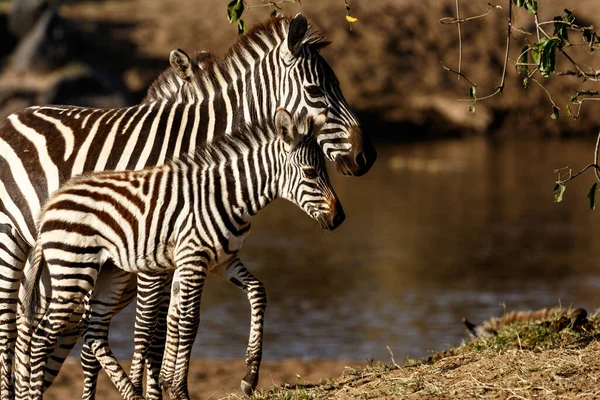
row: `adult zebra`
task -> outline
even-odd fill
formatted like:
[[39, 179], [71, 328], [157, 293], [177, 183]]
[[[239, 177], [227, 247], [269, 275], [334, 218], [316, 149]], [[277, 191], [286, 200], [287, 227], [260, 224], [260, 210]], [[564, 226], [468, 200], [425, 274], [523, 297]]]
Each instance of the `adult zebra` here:
[[[74, 178], [58, 190], [45, 205], [40, 217], [39, 233], [32, 259], [32, 271], [24, 282], [29, 295], [23, 303], [31, 325], [39, 307], [39, 291], [43, 271], [50, 276], [52, 295], [41, 308], [28, 351], [31, 370], [29, 399], [41, 399], [43, 391], [44, 366], [73, 312], [81, 303], [86, 293], [92, 290], [91, 308], [98, 306], [106, 312], [106, 301], [113, 298], [117, 304], [121, 296], [114, 286], [127, 287], [130, 279], [111, 279], [111, 297], [95, 286], [102, 265], [118, 278], [129, 272], [159, 273], [176, 269], [180, 271], [178, 313], [177, 374], [187, 374], [191, 350], [198, 328], [201, 295], [206, 274], [212, 272], [247, 291], [252, 310], [253, 353], [250, 358], [260, 357], [262, 350], [262, 330], [266, 298], [263, 286], [243, 265], [237, 255], [249, 231], [252, 216], [277, 198], [284, 198], [296, 204], [325, 229], [334, 229], [345, 220], [343, 211], [329, 181], [323, 155], [312, 135], [300, 133], [293, 124], [291, 115], [283, 108], [276, 111], [274, 123], [253, 124], [238, 134], [222, 138], [192, 157], [139, 171], [106, 171]], [[101, 336], [95, 327], [84, 332], [85, 340], [107, 370], [120, 369], [120, 376], [115, 382], [125, 399], [139, 398], [108, 347], [106, 329]], [[327, 118], [319, 114], [303, 132], [318, 132]], [[186, 381], [173, 389], [173, 398], [188, 398]], [[111, 318], [102, 312], [93, 323], [106, 327]]]
[[[0, 276], [0, 368], [1, 374], [0, 399], [12, 398], [12, 375], [11, 370], [16, 332], [16, 310], [19, 284], [26, 259], [35, 237], [35, 219], [45, 199], [70, 177], [86, 171], [110, 169], [135, 169], [164, 162], [165, 158], [187, 153], [199, 143], [227, 133], [249, 121], [261, 121], [271, 118], [276, 106], [281, 105], [298, 115], [309, 116], [318, 114], [328, 107], [328, 120], [317, 140], [326, 157], [336, 162], [338, 171], [350, 175], [361, 175], [369, 169], [377, 156], [367, 137], [363, 136], [357, 120], [345, 101], [334, 73], [319, 53], [319, 49], [328, 43], [316, 28], [308, 25], [304, 16], [299, 15], [294, 18], [273, 19], [256, 27], [236, 41], [225, 57], [214, 62], [196, 80], [180, 85], [180, 90], [172, 97], [125, 109], [103, 110], [74, 107], [33, 107], [13, 114], [0, 124]], [[205, 136], [197, 135], [198, 131], [205, 132]]]

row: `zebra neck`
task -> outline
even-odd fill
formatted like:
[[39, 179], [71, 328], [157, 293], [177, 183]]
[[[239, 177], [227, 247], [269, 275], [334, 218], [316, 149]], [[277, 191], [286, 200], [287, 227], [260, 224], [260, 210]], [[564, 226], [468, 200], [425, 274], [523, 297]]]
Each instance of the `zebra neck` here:
[[[203, 73], [199, 83], [195, 83], [199, 92], [198, 101], [204, 101], [208, 100], [215, 113], [225, 122], [223, 132], [227, 134], [245, 125], [250, 121], [257, 122], [272, 118], [272, 114], [279, 102], [280, 88], [280, 66], [272, 64], [280, 59], [278, 55], [280, 42], [274, 43], [261, 43], [261, 47], [256, 47], [251, 49], [240, 49], [229, 55], [222, 63], [215, 63], [212, 69]], [[221, 130], [215, 129], [216, 133]]]
[[[280, 197], [279, 183], [285, 157], [282, 143], [278, 140], [273, 140], [250, 148], [242, 149], [235, 158], [230, 157], [215, 163], [206, 163], [195, 170], [195, 182], [200, 182], [199, 186], [201, 191], [207, 191], [203, 195], [210, 199], [214, 199], [215, 204], [210, 205], [220, 211], [219, 214], [228, 214], [232, 226], [230, 230], [235, 231], [247, 225], [252, 217], [274, 200]], [[198, 204], [201, 208], [203, 201], [199, 199]]]

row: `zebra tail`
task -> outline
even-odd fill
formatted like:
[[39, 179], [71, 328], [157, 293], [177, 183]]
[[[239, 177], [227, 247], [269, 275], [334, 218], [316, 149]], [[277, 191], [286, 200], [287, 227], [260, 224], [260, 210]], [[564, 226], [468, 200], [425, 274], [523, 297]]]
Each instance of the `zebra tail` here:
[[41, 302], [41, 293], [40, 288], [43, 269], [46, 264], [43, 254], [43, 249], [41, 243], [38, 241], [30, 254], [29, 261], [30, 267], [24, 274], [22, 282], [22, 290], [24, 290], [24, 295], [22, 303], [22, 308], [29, 324], [32, 324], [36, 315], [40, 308]]

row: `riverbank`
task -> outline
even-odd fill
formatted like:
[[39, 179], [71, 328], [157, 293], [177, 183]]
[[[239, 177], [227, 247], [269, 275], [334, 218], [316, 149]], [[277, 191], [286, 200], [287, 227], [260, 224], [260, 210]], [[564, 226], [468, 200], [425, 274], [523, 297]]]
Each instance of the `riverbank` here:
[[[260, 381], [256, 399], [335, 399], [358, 398], [362, 399], [407, 398], [485, 398], [489, 399], [560, 398], [592, 399], [600, 397], [600, 317], [597, 313], [586, 319], [581, 313], [557, 312], [553, 309], [539, 313], [511, 313], [478, 327], [470, 326], [477, 336], [457, 347], [453, 347], [424, 359], [390, 360], [386, 362], [374, 362], [365, 366], [365, 362], [293, 360], [263, 362]], [[245, 374], [243, 360], [211, 360], [193, 359], [190, 373], [190, 393], [193, 399], [238, 399], [245, 398], [238, 390], [239, 379]], [[70, 359], [45, 398], [55, 400], [78, 397], [82, 386], [81, 368], [77, 359]], [[99, 382], [98, 399], [119, 399], [119, 395], [103, 373]], [[516, 322], [524, 319], [533, 319], [525, 322]]]
[[547, 319], [503, 326], [493, 333], [435, 355], [425, 360], [409, 360], [402, 367], [392, 363], [372, 365], [362, 369], [347, 368], [340, 378], [315, 385], [301, 385], [273, 388], [261, 394], [260, 399], [337, 399], [358, 398], [362, 399], [409, 398], [445, 399], [450, 398], [522, 399], [539, 398], [591, 399], [600, 397], [600, 318], [596, 315], [582, 324], [557, 316]]

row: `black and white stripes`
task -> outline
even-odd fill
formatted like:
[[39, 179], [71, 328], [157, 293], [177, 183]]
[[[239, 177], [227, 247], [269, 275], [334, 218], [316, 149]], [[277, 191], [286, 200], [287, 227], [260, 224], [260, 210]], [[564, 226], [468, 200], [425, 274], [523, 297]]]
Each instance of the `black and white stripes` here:
[[[91, 312], [83, 332], [85, 342], [114, 381], [124, 398], [137, 398], [133, 386], [110, 351], [107, 342], [107, 328], [115, 306], [129, 285], [128, 272], [161, 273], [177, 269], [174, 287], [178, 289], [169, 314], [168, 348], [161, 373], [162, 382], [175, 398], [187, 398], [187, 373], [191, 348], [198, 329], [200, 298], [206, 273], [211, 272], [228, 280], [247, 292], [252, 311], [252, 324], [247, 357], [248, 370], [242, 386], [249, 391], [256, 386], [262, 350], [262, 325], [266, 300], [263, 287], [244, 267], [237, 255], [249, 231], [251, 217], [275, 199], [284, 198], [295, 203], [327, 229], [335, 229], [344, 219], [343, 211], [329, 183], [322, 153], [311, 135], [303, 135], [293, 126], [291, 114], [282, 109], [277, 111], [274, 124], [256, 124], [239, 135], [221, 139], [196, 156], [139, 171], [103, 172], [75, 178], [56, 192], [46, 204], [40, 218], [38, 238], [32, 260], [32, 271], [25, 283], [29, 294], [39, 290], [42, 273], [49, 274], [50, 292], [47, 300], [39, 303], [34, 296], [24, 298], [24, 310], [30, 310], [28, 325], [34, 328], [29, 342], [29, 329], [21, 329], [18, 342], [24, 346], [21, 363], [30, 367], [27, 371], [29, 398], [40, 399], [44, 389], [44, 367], [73, 311], [78, 308], [88, 292], [93, 290], [89, 305]], [[326, 116], [320, 115], [308, 129], [319, 132]], [[99, 277], [100, 266], [112, 277], [104, 282]]]
[[[12, 378], [13, 350], [16, 337], [16, 315], [19, 284], [30, 249], [35, 240], [37, 216], [47, 198], [72, 176], [90, 171], [132, 169], [161, 164], [168, 158], [189, 154], [199, 145], [236, 130], [248, 123], [255, 123], [271, 119], [277, 106], [283, 106], [301, 118], [314, 116], [328, 109], [327, 120], [317, 140], [327, 158], [336, 162], [340, 172], [352, 175], [364, 174], [375, 161], [375, 153], [368, 139], [364, 136], [353, 113], [346, 103], [334, 73], [317, 51], [326, 43], [322, 35], [300, 15], [292, 19], [273, 19], [256, 27], [232, 46], [225, 57], [219, 59], [206, 52], [198, 56], [195, 63], [181, 52], [175, 52], [171, 59], [173, 67], [157, 80], [143, 103], [135, 107], [108, 110], [63, 106], [33, 107], [16, 113], [0, 123], [0, 372], [0, 399], [10, 399], [12, 395]], [[46, 380], [50, 384], [77, 337], [73, 327], [61, 339], [61, 347], [53, 357]], [[77, 324], [79, 319], [77, 310], [71, 325]]]

